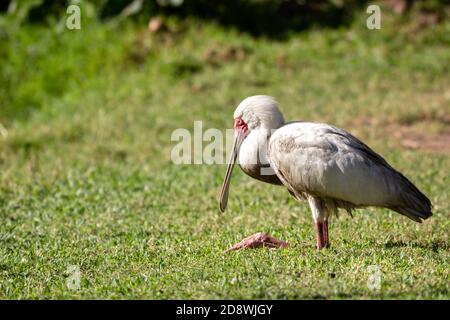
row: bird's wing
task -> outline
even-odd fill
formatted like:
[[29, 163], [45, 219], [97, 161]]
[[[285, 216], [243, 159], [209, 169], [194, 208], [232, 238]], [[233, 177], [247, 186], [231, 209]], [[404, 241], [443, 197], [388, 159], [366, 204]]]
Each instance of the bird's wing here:
[[313, 195], [346, 201], [358, 206], [370, 205], [393, 208], [409, 208], [415, 211], [423, 212], [423, 216], [431, 215], [431, 205], [428, 199], [405, 177], [393, 168], [379, 155], [358, 139], [345, 131], [326, 124], [306, 122], [294, 122], [286, 125], [275, 131], [269, 142], [269, 157], [271, 165], [277, 174], [290, 191], [305, 192]]

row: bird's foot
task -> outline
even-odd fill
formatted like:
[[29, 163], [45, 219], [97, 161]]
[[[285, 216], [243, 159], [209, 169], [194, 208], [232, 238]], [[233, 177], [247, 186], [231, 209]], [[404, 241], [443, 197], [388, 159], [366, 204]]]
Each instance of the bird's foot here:
[[248, 248], [253, 248], [251, 249], [263, 247], [274, 248], [285, 248], [289, 246], [289, 243], [277, 239], [265, 233], [259, 232], [244, 239], [240, 242], [227, 249], [226, 252], [243, 249]]

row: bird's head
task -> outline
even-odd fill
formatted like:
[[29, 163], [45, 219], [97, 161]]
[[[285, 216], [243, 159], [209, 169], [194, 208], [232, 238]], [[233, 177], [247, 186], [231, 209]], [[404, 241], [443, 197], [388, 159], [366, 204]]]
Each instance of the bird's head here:
[[273, 97], [262, 95], [255, 95], [257, 96], [252, 96], [245, 99], [239, 104], [234, 113], [234, 120], [235, 122], [234, 129], [240, 131], [244, 130], [249, 131], [260, 128], [270, 131], [270, 130], [279, 128], [284, 123], [284, 119], [278, 108], [278, 104]]
[[227, 205], [230, 180], [233, 169], [241, 143], [251, 131], [259, 129], [265, 130], [266, 133], [270, 133], [272, 129], [276, 129], [284, 124], [284, 119], [278, 108], [278, 104], [273, 97], [263, 95], [257, 95], [246, 98], [239, 104], [234, 113], [234, 138], [231, 156], [227, 166], [224, 180], [221, 191], [220, 200], [220, 210], [224, 212]]

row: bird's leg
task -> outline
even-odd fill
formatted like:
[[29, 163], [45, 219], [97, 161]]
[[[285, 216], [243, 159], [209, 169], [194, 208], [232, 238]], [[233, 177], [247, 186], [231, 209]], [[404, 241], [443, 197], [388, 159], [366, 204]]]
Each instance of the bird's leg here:
[[324, 232], [325, 230], [324, 224], [325, 226], [325, 221], [317, 221], [315, 222], [316, 226], [316, 229], [317, 241], [316, 245], [318, 250], [322, 249], [322, 248], [326, 247], [326, 241]]
[[325, 245], [325, 248], [329, 248], [330, 246], [328, 231], [328, 218], [326, 218], [323, 223], [323, 233]]
[[318, 250], [322, 249], [327, 247], [328, 239], [328, 213], [325, 205], [323, 201], [319, 198], [310, 196], [308, 199], [311, 208], [312, 214], [316, 227], [316, 232], [317, 240], [316, 245]]

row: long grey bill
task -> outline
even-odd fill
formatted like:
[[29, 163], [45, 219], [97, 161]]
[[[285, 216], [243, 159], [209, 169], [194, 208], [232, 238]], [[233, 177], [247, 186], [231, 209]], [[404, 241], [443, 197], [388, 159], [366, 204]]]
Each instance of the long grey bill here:
[[222, 185], [220, 197], [220, 208], [221, 212], [224, 212], [227, 206], [229, 191], [230, 182], [232, 173], [237, 156], [239, 147], [241, 142], [242, 142], [242, 135], [239, 133], [237, 133], [233, 142], [232, 151], [227, 167], [225, 174], [224, 180]]

